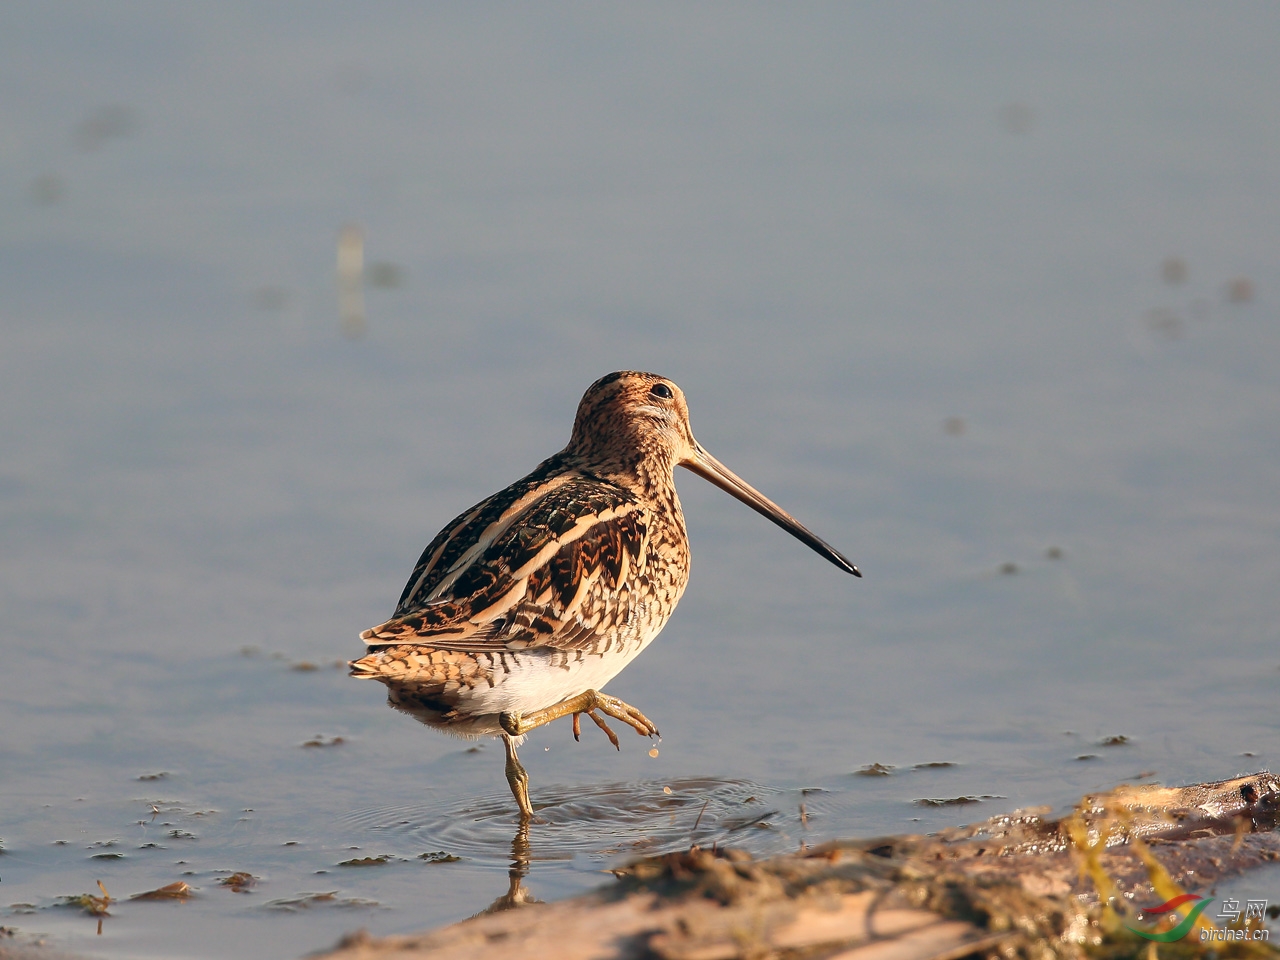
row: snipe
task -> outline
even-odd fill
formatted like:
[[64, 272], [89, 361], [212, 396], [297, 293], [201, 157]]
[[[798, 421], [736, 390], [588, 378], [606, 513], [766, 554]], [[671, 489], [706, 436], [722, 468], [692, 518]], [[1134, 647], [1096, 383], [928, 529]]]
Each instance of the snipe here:
[[387, 683], [390, 703], [429, 724], [465, 737], [500, 736], [506, 749], [506, 777], [525, 821], [532, 816], [527, 775], [516, 754], [516, 743], [527, 731], [570, 714], [576, 739], [584, 712], [619, 746], [601, 713], [631, 726], [641, 735], [656, 736], [657, 728], [640, 710], [599, 691], [655, 638], [670, 617], [688, 582], [690, 561], [685, 525], [673, 478], [677, 465], [694, 471], [761, 513], [848, 573], [862, 576], [853, 563], [713, 458], [692, 436], [684, 393], [667, 378], [629, 370], [610, 374], [591, 384], [580, 402], [569, 445], [518, 481], [459, 515], [427, 546], [406, 585], [392, 619], [361, 634], [369, 653], [351, 664], [351, 675]]

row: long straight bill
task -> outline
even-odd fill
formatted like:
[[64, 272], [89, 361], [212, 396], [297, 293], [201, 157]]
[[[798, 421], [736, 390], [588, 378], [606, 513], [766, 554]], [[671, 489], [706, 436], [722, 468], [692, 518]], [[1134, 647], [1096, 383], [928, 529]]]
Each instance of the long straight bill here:
[[695, 444], [695, 458], [681, 464], [741, 501], [785, 530], [836, 565], [854, 576], [861, 577], [859, 569], [838, 551], [806, 528], [794, 518], [727, 468], [698, 444]]

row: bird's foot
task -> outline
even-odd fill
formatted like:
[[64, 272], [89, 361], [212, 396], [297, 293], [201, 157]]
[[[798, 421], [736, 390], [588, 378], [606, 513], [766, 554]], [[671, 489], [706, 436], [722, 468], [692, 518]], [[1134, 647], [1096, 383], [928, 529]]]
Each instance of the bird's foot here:
[[[616, 735], [603, 719], [593, 710], [584, 711], [592, 720], [606, 734], [614, 748], [620, 751], [620, 743]], [[575, 742], [580, 739], [580, 718], [583, 713], [574, 713], [572, 719]]]
[[552, 706], [526, 714], [516, 711], [503, 712], [499, 716], [499, 721], [504, 731], [511, 737], [521, 736], [536, 728], [566, 715], [573, 715], [574, 738], [580, 737], [580, 715], [586, 713], [607, 734], [614, 745], [619, 746], [616, 737], [596, 711], [628, 724], [642, 736], [659, 736], [657, 728], [642, 712], [619, 699], [593, 690], [589, 690], [564, 700]]
[[[601, 728], [611, 733], [601, 719], [595, 715], [594, 708], [609, 716], [627, 724], [637, 731], [638, 735], [651, 737], [660, 736], [658, 729], [641, 711], [617, 698], [594, 691], [588, 691], [594, 698], [593, 708], [586, 711]], [[611, 735], [610, 738], [616, 747], [618, 742]]]

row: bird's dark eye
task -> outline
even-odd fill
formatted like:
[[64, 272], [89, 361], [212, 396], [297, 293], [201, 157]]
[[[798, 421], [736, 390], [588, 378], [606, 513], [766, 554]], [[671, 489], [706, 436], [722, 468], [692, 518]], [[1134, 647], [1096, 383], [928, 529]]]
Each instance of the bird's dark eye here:
[[665, 383], [659, 382], [654, 385], [650, 391], [650, 395], [655, 398], [665, 400], [672, 399], [674, 395], [670, 386]]

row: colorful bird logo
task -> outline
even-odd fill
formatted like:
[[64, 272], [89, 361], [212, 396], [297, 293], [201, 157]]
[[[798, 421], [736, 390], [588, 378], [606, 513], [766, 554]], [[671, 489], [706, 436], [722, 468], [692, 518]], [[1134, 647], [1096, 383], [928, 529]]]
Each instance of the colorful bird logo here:
[[1200, 915], [1212, 901], [1212, 898], [1205, 898], [1192, 894], [1181, 894], [1156, 907], [1142, 909], [1143, 917], [1154, 917], [1172, 913], [1185, 904], [1195, 903], [1186, 916], [1173, 928], [1162, 933], [1156, 933], [1139, 929], [1125, 924], [1128, 930], [1148, 940], [1165, 943], [1173, 942], [1182, 939], [1191, 931]]

